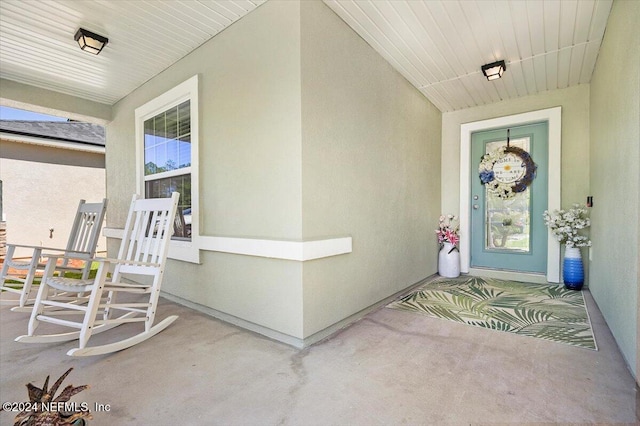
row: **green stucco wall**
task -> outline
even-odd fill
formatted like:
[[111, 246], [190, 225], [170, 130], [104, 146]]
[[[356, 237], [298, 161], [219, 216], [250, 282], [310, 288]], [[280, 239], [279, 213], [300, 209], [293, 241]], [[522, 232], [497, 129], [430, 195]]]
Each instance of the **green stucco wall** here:
[[637, 26], [640, 21], [640, 2], [623, 0], [614, 2], [592, 79], [590, 103], [591, 107], [590, 133], [591, 147], [591, 190], [594, 197], [591, 237], [593, 242], [590, 289], [628, 364], [638, 379], [639, 287], [639, 255], [640, 229], [638, 213], [640, 206], [640, 33]]
[[304, 332], [308, 336], [401, 290], [436, 272], [437, 246], [433, 231], [437, 225], [440, 212], [440, 139], [441, 113], [416, 89], [322, 2], [301, 2], [302, 91], [303, 235], [305, 239], [337, 235], [352, 235], [354, 251], [347, 255], [305, 262], [303, 266]]
[[440, 112], [322, 2], [268, 1], [113, 106], [113, 120], [107, 128], [108, 193], [114, 210], [123, 212], [109, 217], [109, 227], [122, 225], [130, 194], [135, 191], [134, 109], [196, 74], [200, 75], [200, 198], [202, 235], [301, 241], [348, 235], [353, 237], [353, 253], [303, 262], [203, 251], [200, 265], [170, 260], [162, 289], [168, 293], [223, 314], [301, 341], [436, 272], [436, 247], [433, 235], [440, 209]]
[[[135, 172], [135, 109], [196, 74], [199, 74], [200, 170], [201, 235], [300, 240], [302, 234], [301, 215], [300, 72], [300, 8], [297, 2], [270, 1], [262, 5], [117, 103], [113, 109], [113, 120], [107, 127], [107, 184], [111, 210], [119, 214], [108, 214], [108, 226], [117, 227], [123, 224], [131, 194], [136, 191]], [[236, 318], [297, 338], [302, 338], [302, 265], [298, 262], [202, 251], [200, 265], [172, 260], [168, 264], [162, 289], [168, 293]]]

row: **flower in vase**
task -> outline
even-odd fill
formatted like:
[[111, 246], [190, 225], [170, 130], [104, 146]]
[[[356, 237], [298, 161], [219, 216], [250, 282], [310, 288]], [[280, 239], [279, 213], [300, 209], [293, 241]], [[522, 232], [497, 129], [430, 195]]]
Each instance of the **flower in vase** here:
[[451, 214], [447, 215], [441, 215], [439, 219], [439, 228], [435, 230], [438, 240], [438, 244], [451, 243], [455, 248], [459, 244], [460, 238], [458, 233], [459, 231], [459, 226], [458, 221], [456, 216]]
[[554, 210], [551, 214], [548, 210], [543, 213], [545, 223], [552, 233], [561, 244], [565, 244], [569, 247], [591, 247], [591, 242], [588, 237], [578, 233], [590, 226], [590, 221], [587, 210], [585, 207], [575, 203], [570, 210]]

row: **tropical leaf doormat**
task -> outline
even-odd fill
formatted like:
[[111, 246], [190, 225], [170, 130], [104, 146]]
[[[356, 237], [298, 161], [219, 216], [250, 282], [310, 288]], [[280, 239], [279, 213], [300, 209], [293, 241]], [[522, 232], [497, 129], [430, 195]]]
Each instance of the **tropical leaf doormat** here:
[[475, 326], [539, 338], [590, 349], [597, 350], [582, 291], [566, 290], [562, 285], [536, 284], [466, 276], [453, 279], [441, 278], [428, 282], [411, 293], [392, 303], [388, 307]]

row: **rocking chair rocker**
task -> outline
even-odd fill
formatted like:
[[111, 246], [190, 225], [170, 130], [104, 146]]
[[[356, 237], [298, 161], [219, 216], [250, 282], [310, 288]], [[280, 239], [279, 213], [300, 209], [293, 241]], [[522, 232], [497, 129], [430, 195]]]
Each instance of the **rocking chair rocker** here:
[[[91, 266], [90, 259], [94, 257], [107, 205], [107, 198], [100, 203], [86, 203], [85, 200], [80, 200], [66, 248], [67, 249], [13, 244], [7, 244], [7, 252], [0, 273], [0, 289], [5, 297], [0, 298], [0, 303], [18, 305], [11, 309], [17, 311], [31, 312], [31, 305], [35, 300], [29, 298], [36, 272], [45, 270], [47, 263], [41, 261], [42, 257], [47, 257], [47, 253], [54, 252], [84, 260], [83, 265], [75, 268], [69, 262], [67, 257], [54, 269], [62, 275], [66, 272], [71, 271], [82, 272], [82, 280], [88, 277]], [[15, 248], [31, 249], [31, 258], [27, 260], [22, 260], [15, 258]], [[18, 298], [5, 298], [10, 293], [19, 294]], [[16, 283], [13, 284], [7, 283], [8, 279]]]
[[[163, 330], [179, 317], [170, 316], [154, 326], [154, 321], [170, 240], [172, 233], [179, 195], [176, 191], [170, 198], [158, 199], [140, 199], [137, 195], [133, 196], [117, 259], [93, 258], [101, 264], [94, 279], [72, 279], [53, 276], [53, 266], [57, 257], [51, 257], [44, 274], [28, 325], [28, 334], [17, 338], [17, 342], [38, 343], [61, 342], [79, 339], [79, 347], [66, 352], [71, 356], [88, 356], [104, 354], [126, 349], [151, 337]], [[114, 328], [123, 323], [144, 322], [144, 331], [131, 337], [105, 345], [88, 347], [87, 343], [92, 335]], [[40, 322], [47, 322], [80, 330], [60, 334], [34, 335]], [[77, 294], [88, 293], [88, 297], [71, 298], [65, 301], [48, 297], [51, 289]], [[144, 301], [116, 301], [117, 293], [127, 293], [144, 297]], [[106, 276], [110, 265], [115, 265], [111, 277]], [[75, 314], [83, 317], [80, 321], [69, 320]]]

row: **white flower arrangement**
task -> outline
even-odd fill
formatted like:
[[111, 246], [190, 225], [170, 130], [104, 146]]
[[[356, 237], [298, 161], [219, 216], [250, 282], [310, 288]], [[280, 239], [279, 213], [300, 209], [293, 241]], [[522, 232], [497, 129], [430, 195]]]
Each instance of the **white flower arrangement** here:
[[494, 165], [497, 160], [504, 156], [506, 146], [502, 146], [497, 149], [483, 156], [479, 166], [479, 173], [481, 182], [486, 186], [488, 190], [502, 198], [508, 199], [514, 196], [513, 187], [513, 183], [505, 183], [497, 181], [495, 178], [493, 170]]
[[552, 213], [545, 211], [543, 215], [546, 224], [551, 230], [553, 234], [561, 244], [565, 244], [569, 247], [590, 247], [592, 244], [588, 237], [578, 234], [584, 229], [590, 227], [590, 221], [587, 209], [579, 204], [574, 204], [570, 210], [556, 210]]

